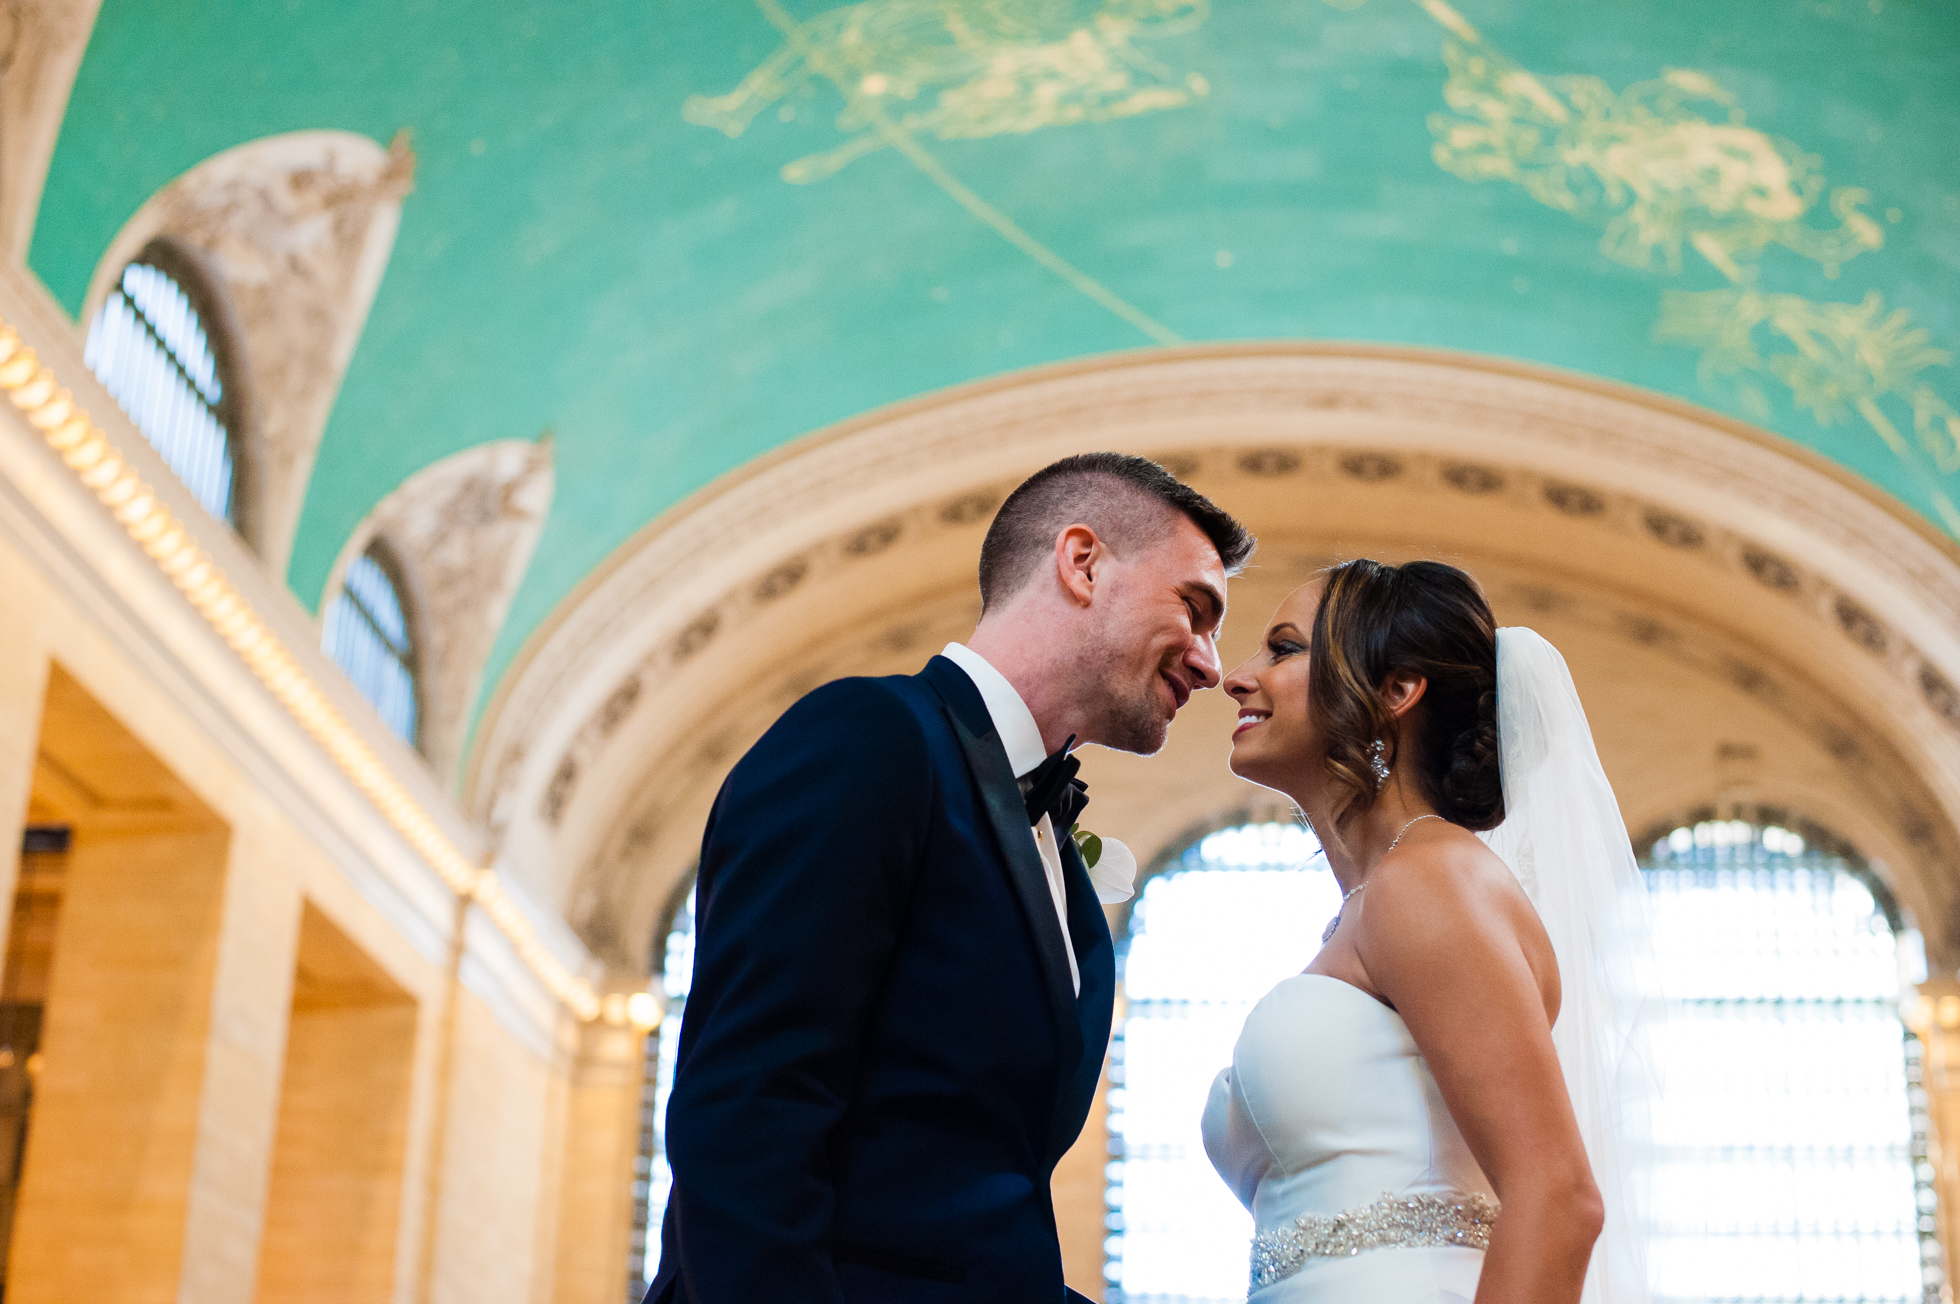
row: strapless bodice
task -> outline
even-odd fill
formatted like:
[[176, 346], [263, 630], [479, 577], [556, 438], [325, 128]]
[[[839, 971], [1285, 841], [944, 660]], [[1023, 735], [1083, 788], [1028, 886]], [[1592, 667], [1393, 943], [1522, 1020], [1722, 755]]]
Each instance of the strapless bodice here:
[[[1254, 1216], [1256, 1233], [1267, 1240], [1313, 1220], [1378, 1206], [1385, 1195], [1396, 1196], [1404, 1208], [1425, 1208], [1494, 1194], [1441, 1099], [1437, 1085], [1400, 1016], [1367, 993], [1330, 976], [1301, 974], [1281, 982], [1251, 1010], [1235, 1048], [1232, 1066], [1218, 1074], [1202, 1121], [1205, 1149], [1224, 1180]], [[1252, 1304], [1336, 1303], [1411, 1304], [1472, 1298], [1483, 1252], [1448, 1244], [1417, 1247], [1368, 1248], [1340, 1257], [1309, 1257], [1299, 1270], [1250, 1294]]]

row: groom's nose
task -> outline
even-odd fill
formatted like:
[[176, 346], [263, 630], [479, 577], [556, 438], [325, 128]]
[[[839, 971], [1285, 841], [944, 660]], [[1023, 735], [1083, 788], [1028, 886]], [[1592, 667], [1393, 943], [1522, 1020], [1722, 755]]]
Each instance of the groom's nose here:
[[1191, 670], [1194, 680], [1194, 690], [1217, 687], [1222, 679], [1222, 667], [1216, 643], [1210, 636], [1200, 634], [1195, 636], [1185, 655], [1184, 664]]

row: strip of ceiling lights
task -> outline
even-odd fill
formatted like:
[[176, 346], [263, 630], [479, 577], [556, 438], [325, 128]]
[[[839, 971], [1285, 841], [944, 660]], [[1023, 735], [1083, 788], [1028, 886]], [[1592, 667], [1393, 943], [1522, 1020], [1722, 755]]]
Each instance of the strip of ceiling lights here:
[[169, 511], [124, 460], [102, 431], [9, 324], [0, 320], [0, 389], [198, 612], [451, 890], [482, 908], [545, 987], [581, 1019], [640, 1024], [652, 1022], [622, 996], [602, 1000], [589, 981], [570, 970], [553, 955], [491, 869], [471, 864], [300, 666], [283, 643], [196, 542], [190, 530]]

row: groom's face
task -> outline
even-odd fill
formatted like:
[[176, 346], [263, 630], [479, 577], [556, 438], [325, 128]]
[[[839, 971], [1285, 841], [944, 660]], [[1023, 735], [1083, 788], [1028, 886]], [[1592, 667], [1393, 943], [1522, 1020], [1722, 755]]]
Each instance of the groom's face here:
[[1147, 755], [1162, 749], [1171, 720], [1195, 691], [1216, 686], [1222, 677], [1216, 642], [1225, 611], [1226, 577], [1217, 550], [1195, 524], [1180, 515], [1171, 533], [1111, 564], [1097, 582], [1082, 659], [1093, 741], [1113, 749]]

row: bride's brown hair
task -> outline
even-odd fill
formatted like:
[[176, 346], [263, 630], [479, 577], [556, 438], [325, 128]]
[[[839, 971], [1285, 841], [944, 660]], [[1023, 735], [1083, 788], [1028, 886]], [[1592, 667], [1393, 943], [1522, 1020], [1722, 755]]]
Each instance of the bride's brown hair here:
[[1496, 630], [1494, 616], [1472, 577], [1458, 568], [1428, 560], [1393, 566], [1361, 558], [1327, 570], [1311, 634], [1308, 692], [1310, 717], [1328, 743], [1325, 763], [1330, 778], [1349, 795], [1335, 810], [1337, 824], [1370, 809], [1378, 796], [1370, 752], [1377, 740], [1384, 742], [1383, 759], [1392, 770], [1398, 763], [1399, 730], [1382, 692], [1391, 674], [1401, 672], [1427, 679], [1427, 688], [1413, 715], [1418, 788], [1446, 821], [1474, 830], [1493, 828], [1504, 818], [1496, 721]]

